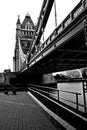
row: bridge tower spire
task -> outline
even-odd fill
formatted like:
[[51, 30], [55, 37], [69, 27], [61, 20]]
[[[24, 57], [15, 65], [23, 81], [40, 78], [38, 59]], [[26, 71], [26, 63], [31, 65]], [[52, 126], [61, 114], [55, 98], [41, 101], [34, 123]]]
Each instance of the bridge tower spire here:
[[21, 27], [20, 16], [21, 15], [18, 15], [18, 19], [16, 24], [16, 28], [20, 28]]

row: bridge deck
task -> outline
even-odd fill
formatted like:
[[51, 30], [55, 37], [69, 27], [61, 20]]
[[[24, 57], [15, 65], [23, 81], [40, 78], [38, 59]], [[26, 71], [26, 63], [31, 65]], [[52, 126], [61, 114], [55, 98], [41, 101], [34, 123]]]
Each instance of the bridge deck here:
[[5, 95], [4, 93], [0, 93], [0, 130], [57, 130], [57, 129], [50, 120], [51, 119], [48, 119], [46, 114], [42, 111], [41, 107], [26, 93], [24, 92], [17, 92], [17, 95], [12, 95], [11, 91], [10, 93], [9, 91], [9, 95]]

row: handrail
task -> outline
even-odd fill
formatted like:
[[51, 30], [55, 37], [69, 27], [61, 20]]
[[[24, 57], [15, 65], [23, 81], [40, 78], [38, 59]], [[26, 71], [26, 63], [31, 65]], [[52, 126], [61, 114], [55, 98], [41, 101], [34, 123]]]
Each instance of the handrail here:
[[31, 84], [27, 84], [30, 85], [35, 86], [39, 88], [46, 88], [56, 90], [58, 89], [50, 87], [37, 85]]
[[[49, 92], [44, 91], [36, 88], [34, 88], [34, 90], [36, 90], [43, 93], [48, 94], [49, 94], [56, 97], [57, 99], [57, 95], [53, 94]], [[71, 103], [76, 104], [75, 102], [65, 99], [61, 97], [59, 98], [66, 101], [67, 101]], [[79, 105], [83, 107], [85, 106], [81, 104], [80, 104]], [[33, 89], [33, 87], [29, 87], [32, 88]], [[71, 92], [70, 91], [70, 93], [71, 93]], [[75, 94], [75, 93], [74, 92], [74, 94]]]
[[59, 89], [59, 91], [67, 93], [76, 94], [81, 95], [81, 93], [68, 91], [63, 90]]
[[55, 88], [44, 86], [37, 85], [29, 84], [30, 85], [37, 86], [35, 87], [42, 88], [46, 88], [57, 91], [58, 90], [62, 92], [74, 94], [78, 93], [78, 95], [81, 95], [81, 93], [68, 91], [63, 90]]
[[[53, 97], [50, 98], [56, 97], [54, 98], [58, 101], [60, 101], [60, 99], [67, 101], [71, 103], [76, 104], [76, 108], [78, 112], [79, 108], [79, 106], [80, 106], [84, 108], [87, 108], [87, 106], [83, 105], [78, 102], [78, 96], [82, 94], [82, 93], [75, 92], [67, 91], [59, 89], [51, 88], [53, 87], [40, 86], [41, 85], [37, 86], [39, 85], [28, 84], [29, 86], [29, 88], [36, 90], [34, 91], [39, 91], [40, 92], [45, 94], [43, 95], [48, 94], [45, 96], [49, 96], [49, 98], [52, 94]], [[61, 97], [60, 97], [59, 93], [61, 92], [68, 93], [75, 95], [76, 99], [75, 102], [67, 99], [65, 99]], [[44, 90], [41, 89], [46, 88], [47, 88], [47, 89], [56, 91], [58, 93], [54, 94], [48, 91]]]

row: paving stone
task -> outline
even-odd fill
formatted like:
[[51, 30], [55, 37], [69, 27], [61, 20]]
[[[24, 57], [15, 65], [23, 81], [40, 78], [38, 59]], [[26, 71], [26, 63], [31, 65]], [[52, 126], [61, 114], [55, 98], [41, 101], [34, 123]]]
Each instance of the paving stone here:
[[45, 115], [42, 111], [39, 105], [25, 92], [18, 92], [17, 95], [12, 95], [11, 93], [8, 95], [3, 94], [5, 93], [0, 93], [0, 130], [57, 130], [57, 128], [55, 128], [55, 127]]

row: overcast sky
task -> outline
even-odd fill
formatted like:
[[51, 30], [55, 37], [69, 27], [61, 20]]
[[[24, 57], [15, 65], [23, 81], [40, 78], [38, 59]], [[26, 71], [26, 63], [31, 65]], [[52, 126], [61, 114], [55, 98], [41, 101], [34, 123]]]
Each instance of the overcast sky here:
[[[13, 70], [13, 59], [15, 43], [16, 25], [17, 20], [18, 16], [19, 15], [20, 15], [20, 19], [22, 23], [23, 21], [23, 20], [28, 11], [34, 23], [37, 23], [37, 19], [38, 19], [41, 8], [43, 1], [44, 0], [3, 0], [1, 1], [0, 2], [0, 69], [1, 73], [4, 69], [12, 68], [10, 69]], [[59, 25], [63, 20], [79, 2], [81, 0], [56, 0], [57, 12], [57, 24]], [[47, 38], [54, 29], [55, 28], [54, 13], [54, 9], [53, 7], [48, 21], [47, 26], [45, 30], [45, 39]]]

